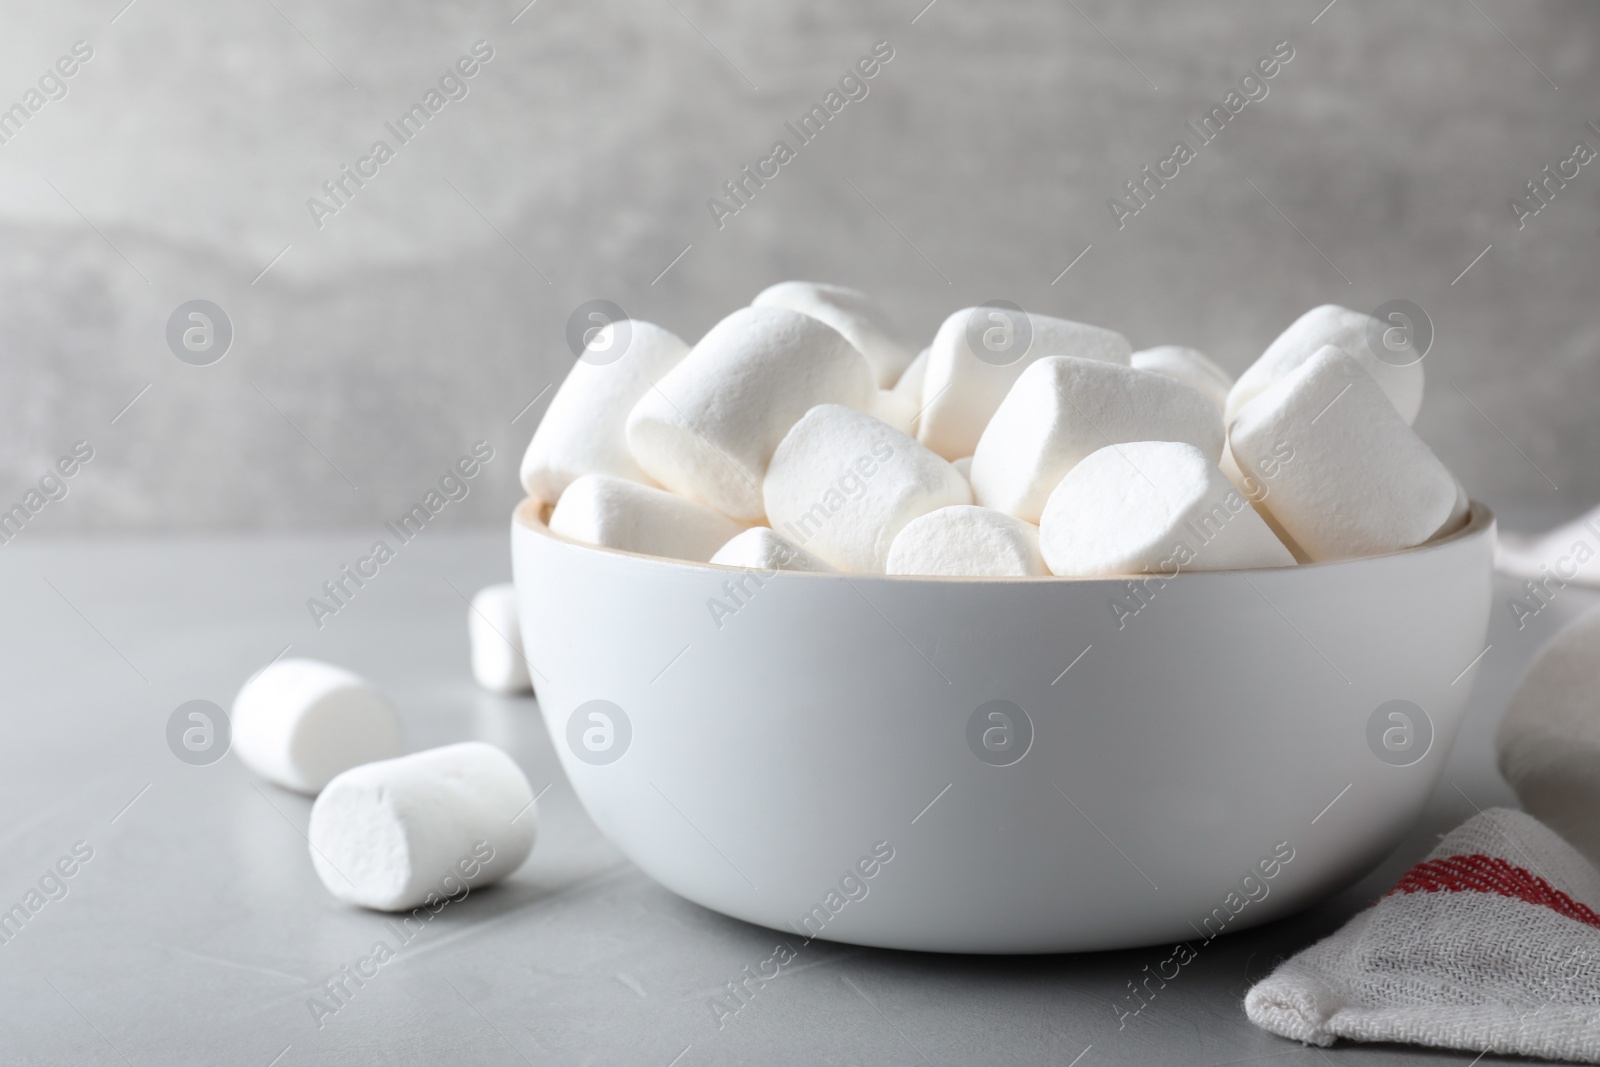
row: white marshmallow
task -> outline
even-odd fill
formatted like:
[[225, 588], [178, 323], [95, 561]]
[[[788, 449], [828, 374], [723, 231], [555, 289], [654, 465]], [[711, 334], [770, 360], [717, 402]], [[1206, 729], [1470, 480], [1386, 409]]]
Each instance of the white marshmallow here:
[[324, 886], [339, 900], [378, 910], [402, 911], [438, 901], [501, 881], [524, 863], [534, 844], [536, 821], [533, 790], [517, 764], [502, 750], [481, 742], [464, 742], [357, 767], [337, 776], [318, 797], [311, 811], [308, 833], [312, 862]]
[[887, 573], [893, 575], [986, 576], [1042, 576], [1050, 574], [1040, 553], [1038, 527], [986, 507], [960, 505], [942, 508], [919, 517], [907, 524], [894, 539], [888, 556]]
[[1191, 445], [1177, 442], [1135, 442], [1104, 447], [1074, 466], [1050, 495], [1041, 526], [1041, 551], [1053, 574], [1079, 576], [1146, 573], [1170, 575], [1187, 571], [1293, 566], [1294, 558], [1206, 454]]
[[1230, 391], [1225, 409], [1225, 420], [1230, 426], [1246, 405], [1271, 385], [1305, 363], [1324, 346], [1335, 346], [1352, 355], [1376, 382], [1408, 425], [1414, 422], [1423, 398], [1424, 374], [1421, 361], [1400, 368], [1375, 357], [1368, 341], [1374, 330], [1380, 336], [1384, 325], [1369, 315], [1331, 304], [1316, 307], [1302, 315], [1271, 343], [1261, 357], [1243, 373]]
[[951, 464], [970, 484], [971, 480], [972, 456], [967, 456], [951, 461]]
[[944, 506], [972, 503], [970, 487], [954, 468], [911, 438], [872, 417], [838, 404], [816, 405], [789, 431], [774, 453], [764, 485], [765, 504], [774, 530], [841, 570], [883, 573], [893, 539], [912, 519]]
[[1055, 356], [1036, 361], [1024, 370], [986, 427], [971, 461], [971, 480], [976, 502], [1030, 522], [1038, 522], [1050, 493], [1079, 461], [1108, 444], [1157, 440], [1180, 441], [1196, 446], [1212, 462], [1219, 460], [1224, 437], [1219, 409], [1203, 393], [1166, 375], [1094, 360]]
[[665, 487], [730, 516], [751, 522], [762, 519], [761, 482], [773, 451], [790, 427], [810, 408], [821, 403], [841, 403], [862, 411], [872, 411], [878, 396], [871, 367], [847, 339], [817, 318], [784, 308], [742, 308], [722, 320], [638, 402], [627, 419], [626, 434], [631, 453], [643, 469]]
[[1262, 504], [1311, 560], [1322, 561], [1383, 554], [1422, 544], [1445, 526], [1457, 506], [1457, 484], [1452, 475], [1400, 416], [1382, 390], [1355, 357], [1327, 345], [1245, 405], [1231, 426], [1229, 440], [1239, 467], [1253, 469], [1289, 451], [1294, 457], [1279, 466]]
[[643, 554], [705, 563], [721, 545], [743, 530], [745, 526], [713, 510], [672, 493], [604, 475], [586, 475], [575, 480], [562, 495], [548, 523], [550, 531], [575, 541]]
[[928, 347], [924, 347], [893, 386], [893, 390], [914, 400], [920, 409], [930, 350]]
[[911, 397], [891, 390], [879, 390], [872, 414], [881, 421], [908, 435], [914, 435], [919, 405]]
[[1220, 410], [1225, 408], [1228, 394], [1235, 382], [1231, 376], [1199, 350], [1182, 346], [1167, 345], [1134, 352], [1130, 358], [1130, 365], [1135, 368], [1163, 374], [1189, 385], [1211, 398]]
[[1456, 492], [1456, 500], [1449, 517], [1440, 529], [1432, 537], [1437, 539], [1457, 532], [1466, 526], [1470, 518], [1471, 510], [1471, 499], [1460, 479], [1455, 478]]
[[[624, 429], [630, 411], [651, 386], [689, 352], [689, 347], [672, 333], [648, 322], [630, 320], [601, 328], [592, 339], [582, 358], [575, 362], [550, 403], [524, 455], [520, 471], [521, 482], [529, 495], [545, 503], [555, 503], [570, 482], [583, 474], [599, 473], [648, 484], [655, 484], [634, 459], [627, 445]], [[626, 344], [621, 352], [613, 351], [614, 346]]]
[[509, 583], [488, 586], [473, 596], [468, 613], [472, 673], [478, 684], [489, 691], [506, 694], [528, 692], [532, 688], [528, 665], [523, 652], [515, 586]]
[[1310, 557], [1298, 546], [1265, 505], [1265, 498], [1270, 493], [1272, 480], [1283, 462], [1292, 461], [1293, 451], [1286, 447], [1248, 474], [1240, 468], [1230, 446], [1225, 442], [1219, 467], [1240, 494], [1250, 501], [1256, 512], [1293, 555], [1297, 563], [1310, 562]]
[[877, 386], [887, 389], [899, 379], [913, 359], [911, 351], [884, 326], [885, 317], [872, 300], [860, 291], [836, 285], [796, 281], [787, 281], [770, 286], [751, 300], [754, 307], [782, 307], [814, 317], [828, 324], [845, 337], [866, 359], [873, 369]]
[[754, 527], [734, 537], [719, 549], [710, 559], [710, 564], [769, 571], [833, 572], [834, 568], [813, 554], [792, 544], [767, 527]]
[[315, 794], [340, 772], [364, 763], [393, 757], [402, 751], [398, 719], [390, 703], [364, 679], [342, 668], [311, 659], [291, 658], [274, 662], [247, 680], [235, 698], [231, 713], [232, 748], [249, 769], [272, 783], [303, 794]]
[[[1027, 351], [1019, 356], [1007, 354], [1006, 347], [1022, 344], [1014, 329], [1016, 313], [994, 308], [966, 308], [951, 315], [942, 323], [931, 346], [923, 391], [923, 409], [917, 437], [928, 448], [949, 460], [974, 453], [982, 432], [1017, 379], [1034, 361], [1051, 356], [1073, 356], [1128, 366], [1131, 348], [1126, 338], [1114, 331], [1044, 315], [1028, 314], [1032, 335]], [[969, 321], [977, 321], [983, 336], [997, 338], [984, 355], [991, 361], [1014, 360], [1002, 366], [979, 358], [968, 344]]]
[[1600, 865], [1600, 609], [1589, 611], [1560, 632], [1538, 655], [1511, 699], [1495, 737], [1499, 768], [1525, 810], [1558, 832], [1595, 864]]

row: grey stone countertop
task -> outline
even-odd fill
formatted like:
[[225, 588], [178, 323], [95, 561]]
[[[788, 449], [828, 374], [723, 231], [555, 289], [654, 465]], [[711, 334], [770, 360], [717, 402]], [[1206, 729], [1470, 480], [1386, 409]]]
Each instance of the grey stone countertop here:
[[[0, 554], [4, 728], [0, 749], [0, 906], [19, 901], [60, 856], [92, 849], [92, 856], [0, 951], [0, 1060], [7, 1064], [501, 1064], [990, 1064], [1473, 1063], [1472, 1055], [1386, 1046], [1308, 1049], [1255, 1029], [1242, 1014], [1242, 994], [1282, 958], [1330, 931], [1377, 896], [1439, 836], [1481, 808], [1512, 802], [1491, 758], [1493, 726], [1531, 655], [1563, 625], [1600, 596], [1568, 588], [1519, 631], [1505, 605], [1516, 584], [1500, 578], [1490, 641], [1462, 731], [1420, 826], [1362, 883], [1292, 918], [1220, 939], [1122, 1028], [1114, 1006], [1160, 950], [997, 958], [929, 955], [817, 943], [719, 1029], [708, 1001], [746, 965], [767, 959], [780, 935], [706, 911], [656, 886], [599, 836], [562, 775], [532, 699], [504, 699], [476, 690], [467, 671], [466, 596], [510, 574], [505, 536], [434, 531], [419, 538], [318, 631], [304, 604], [371, 536], [12, 542]], [[232, 755], [205, 767], [181, 763], [166, 746], [166, 721], [181, 702], [206, 698], [227, 707], [242, 680], [286, 648], [363, 673], [397, 701], [411, 750], [476, 737], [507, 748], [542, 794], [535, 854], [510, 881], [445, 908], [319, 1027], [307, 1002], [324, 981], [394, 936], [387, 917], [338, 904], [316, 880], [303, 839], [311, 802], [258, 781]]]

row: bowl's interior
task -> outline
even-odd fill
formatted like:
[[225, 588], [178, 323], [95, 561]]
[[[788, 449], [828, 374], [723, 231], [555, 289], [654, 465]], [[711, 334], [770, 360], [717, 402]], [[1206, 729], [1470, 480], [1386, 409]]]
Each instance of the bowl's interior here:
[[[666, 565], [714, 571], [740, 570], [744, 569], [639, 553], [574, 541], [550, 530], [547, 523], [551, 506], [532, 498], [525, 498], [514, 511], [513, 522], [548, 537], [597, 551], [659, 562]], [[797, 571], [783, 571], [784, 577], [805, 580], [833, 580], [864, 577], [897, 582], [992, 582], [1025, 583], [1118, 580], [1145, 577], [1136, 573], [1087, 576], [992, 577], [907, 575], [868, 575]], [[1361, 557], [1325, 562], [1302, 563], [1289, 568], [1271, 568], [1278, 571], [1340, 566], [1371, 560], [1408, 556], [1430, 551], [1479, 533], [1494, 522], [1494, 515], [1486, 505], [1474, 500], [1470, 504], [1467, 522], [1453, 532], [1408, 549], [1380, 556]], [[1177, 581], [1199, 573], [1260, 574], [1263, 569], [1245, 569], [1231, 572], [1189, 571], [1173, 576]]]

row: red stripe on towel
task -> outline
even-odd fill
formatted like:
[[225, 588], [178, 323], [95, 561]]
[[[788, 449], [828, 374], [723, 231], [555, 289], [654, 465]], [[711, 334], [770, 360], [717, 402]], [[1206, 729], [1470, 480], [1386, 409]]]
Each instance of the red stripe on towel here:
[[1496, 894], [1549, 908], [1566, 917], [1600, 929], [1600, 914], [1552, 886], [1545, 880], [1498, 857], [1482, 854], [1471, 854], [1421, 862], [1407, 872], [1387, 895], [1396, 893], [1473, 891]]

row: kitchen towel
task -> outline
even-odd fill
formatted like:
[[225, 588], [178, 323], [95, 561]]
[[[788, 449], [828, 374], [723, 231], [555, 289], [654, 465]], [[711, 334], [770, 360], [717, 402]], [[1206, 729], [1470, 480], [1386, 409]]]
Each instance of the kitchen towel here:
[[1497, 729], [1496, 742], [1499, 770], [1516, 793], [1521, 808], [1563, 837], [1592, 863], [1600, 867], [1600, 608], [1594, 608], [1565, 627], [1538, 654], [1513, 695]]
[[1549, 593], [1569, 583], [1600, 587], [1600, 507], [1543, 535], [1531, 536], [1503, 533], [1499, 535], [1495, 559], [1496, 569], [1519, 578], [1529, 579], [1544, 586]]
[[1412, 1043], [1475, 1052], [1522, 1055], [1600, 1064], [1600, 872], [1552, 831], [1524, 812], [1491, 808], [1444, 837], [1428, 858], [1408, 871], [1391, 891], [1337, 932], [1297, 954], [1248, 991], [1244, 1009], [1253, 1023], [1282, 1036], [1325, 1047], [1340, 1037], [1355, 1041]]

